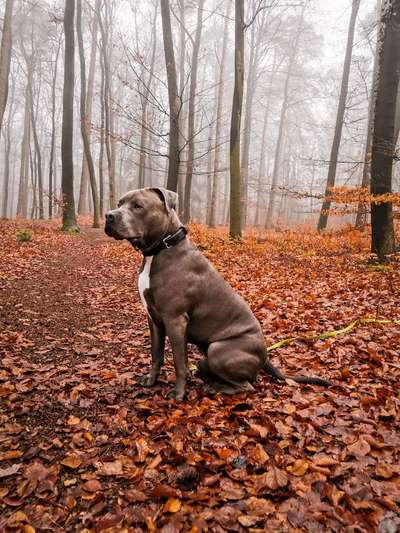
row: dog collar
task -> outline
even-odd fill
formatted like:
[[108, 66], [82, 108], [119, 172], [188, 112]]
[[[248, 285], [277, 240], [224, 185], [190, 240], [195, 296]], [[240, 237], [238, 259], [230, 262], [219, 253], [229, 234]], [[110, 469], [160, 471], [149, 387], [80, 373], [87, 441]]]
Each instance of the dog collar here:
[[153, 256], [160, 252], [160, 251], [164, 249], [168, 249], [174, 246], [184, 239], [185, 239], [188, 232], [187, 227], [181, 226], [176, 232], [172, 234], [168, 234], [164, 237], [158, 242], [146, 249], [142, 250], [143, 256]]

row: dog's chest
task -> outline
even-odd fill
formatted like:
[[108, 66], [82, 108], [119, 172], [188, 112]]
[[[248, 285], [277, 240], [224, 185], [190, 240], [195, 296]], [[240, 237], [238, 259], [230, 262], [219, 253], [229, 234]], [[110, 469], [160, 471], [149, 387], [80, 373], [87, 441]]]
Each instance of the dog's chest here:
[[138, 288], [141, 300], [144, 307], [148, 314], [148, 308], [146, 300], [144, 296], [145, 289], [149, 289], [150, 285], [150, 273], [153, 256], [146, 256], [145, 259], [145, 263], [143, 269], [140, 273], [138, 279]]

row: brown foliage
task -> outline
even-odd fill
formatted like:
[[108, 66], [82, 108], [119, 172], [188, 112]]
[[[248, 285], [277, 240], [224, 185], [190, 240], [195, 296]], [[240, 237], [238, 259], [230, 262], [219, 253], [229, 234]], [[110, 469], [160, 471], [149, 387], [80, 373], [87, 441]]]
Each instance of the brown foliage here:
[[[277, 363], [288, 372], [313, 373], [329, 377], [336, 385], [326, 390], [316, 387], [271, 383], [267, 375], [261, 375], [254, 395], [234, 397], [210, 396], [205, 385], [192, 375], [188, 403], [177, 403], [165, 397], [174, 377], [170, 355], [159, 384], [151, 390], [141, 388], [140, 381], [149, 368], [149, 338], [145, 316], [137, 295], [135, 275], [141, 257], [126, 244], [104, 239], [100, 230], [85, 230], [81, 236], [60, 234], [49, 224], [34, 225], [32, 241], [20, 244], [14, 236], [21, 223], [0, 222], [0, 404], [0, 530], [35, 532], [39, 530], [98, 531], [188, 531], [303, 530], [394, 531], [399, 528], [398, 505], [400, 501], [398, 402], [400, 326], [393, 324], [365, 324], [341, 336], [320, 340], [305, 339], [311, 335], [342, 327], [358, 317], [398, 318], [399, 264], [376, 268], [367, 264], [367, 236], [352, 231], [323, 237], [310, 233], [268, 233], [262, 243], [251, 237], [240, 243], [231, 243], [222, 232], [192, 227], [192, 238], [238, 292], [247, 299], [261, 323], [268, 345], [289, 336], [302, 339], [271, 353]], [[191, 351], [191, 362], [199, 356]]]

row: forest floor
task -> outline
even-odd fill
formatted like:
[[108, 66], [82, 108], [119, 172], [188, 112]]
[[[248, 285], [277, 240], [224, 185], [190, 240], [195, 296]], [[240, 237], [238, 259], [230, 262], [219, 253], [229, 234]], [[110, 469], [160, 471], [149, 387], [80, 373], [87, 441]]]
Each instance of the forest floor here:
[[[230, 243], [222, 230], [209, 231], [197, 225], [191, 228], [192, 239], [236, 290], [246, 298], [262, 325], [267, 345], [288, 337], [300, 337], [295, 343], [271, 352], [272, 361], [289, 373], [308, 373], [331, 379], [334, 385], [328, 388], [272, 382], [266, 374], [260, 376], [254, 394], [236, 397], [212, 396], [203, 383], [192, 375], [189, 381], [187, 402], [177, 403], [165, 396], [175, 380], [170, 351], [158, 386], [145, 390], [139, 383], [150, 367], [148, 325], [136, 290], [136, 277], [141, 258], [129, 245], [106, 238], [102, 231], [84, 227], [81, 236], [60, 234], [55, 223], [0, 222], [0, 531], [161, 531], [165, 532], [280, 531], [366, 531], [393, 532], [400, 529], [400, 395], [400, 325], [393, 323], [363, 323], [339, 335], [313, 341], [305, 337], [343, 328], [357, 318], [399, 319], [400, 262], [381, 267], [368, 262], [368, 235], [347, 231], [321, 237], [307, 231], [270, 233], [259, 239], [251, 235], [241, 244]], [[29, 225], [33, 231], [30, 242], [18, 243], [17, 231]], [[197, 354], [190, 352], [191, 370]]]

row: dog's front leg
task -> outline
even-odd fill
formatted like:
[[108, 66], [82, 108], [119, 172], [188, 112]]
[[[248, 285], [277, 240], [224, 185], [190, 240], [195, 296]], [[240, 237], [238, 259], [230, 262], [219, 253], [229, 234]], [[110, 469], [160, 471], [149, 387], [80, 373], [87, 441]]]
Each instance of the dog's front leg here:
[[155, 324], [153, 320], [148, 316], [148, 321], [150, 330], [151, 342], [151, 346], [152, 366], [150, 374], [147, 376], [143, 382], [143, 385], [147, 387], [152, 387], [156, 382], [160, 373], [161, 368], [164, 362], [165, 336], [165, 327], [161, 324], [162, 325]]
[[187, 341], [186, 337], [187, 321], [187, 317], [183, 316], [166, 321], [165, 325], [166, 327], [166, 332], [171, 344], [173, 355], [176, 377], [175, 389], [171, 394], [178, 400], [184, 400], [186, 389], [187, 367]]

